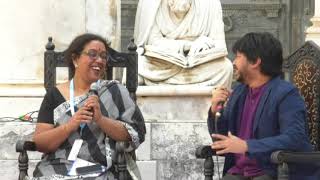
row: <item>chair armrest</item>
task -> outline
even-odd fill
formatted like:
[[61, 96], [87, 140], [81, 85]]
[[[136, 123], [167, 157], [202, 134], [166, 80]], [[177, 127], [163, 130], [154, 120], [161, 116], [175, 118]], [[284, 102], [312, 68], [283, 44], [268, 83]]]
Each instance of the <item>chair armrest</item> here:
[[319, 163], [320, 161], [320, 151], [312, 152], [296, 152], [280, 151], [276, 151], [271, 154], [271, 160], [272, 162], [277, 164], [286, 163], [306, 163], [310, 164], [315, 163]]
[[16, 144], [16, 152], [32, 151], [36, 151], [36, 144], [32, 141], [18, 140]]
[[129, 145], [129, 142], [123, 141], [117, 141], [116, 144], [116, 155], [117, 153], [115, 168], [119, 175], [119, 180], [125, 180], [130, 179], [130, 176], [127, 171], [127, 164], [125, 156], [126, 149]]
[[204, 159], [208, 157], [210, 157], [216, 154], [217, 153], [213, 150], [212, 149], [210, 145], [205, 145], [207, 146], [202, 145], [204, 146], [200, 146], [196, 148], [196, 153], [195, 151], [196, 158], [200, 159]]
[[19, 164], [19, 180], [24, 180], [27, 175], [28, 177], [28, 163], [29, 159], [28, 156], [27, 151], [36, 151], [36, 144], [32, 141], [18, 140], [16, 144], [16, 152], [19, 152], [18, 162]]
[[319, 151], [313, 152], [296, 152], [280, 151], [276, 151], [271, 154], [271, 162], [278, 164], [278, 179], [281, 180], [285, 180], [289, 179], [289, 164], [291, 163], [302, 164], [306, 164], [308, 168], [301, 171], [309, 171], [304, 173], [314, 176], [314, 173], [319, 170], [320, 166], [319, 161], [320, 163], [320, 153]]
[[214, 164], [212, 156], [216, 154], [217, 153], [213, 150], [212, 149], [210, 145], [205, 145], [197, 147], [196, 152], [195, 151], [196, 158], [201, 159], [205, 159], [204, 164], [204, 171], [203, 171], [205, 178], [205, 180], [213, 180], [214, 170]]

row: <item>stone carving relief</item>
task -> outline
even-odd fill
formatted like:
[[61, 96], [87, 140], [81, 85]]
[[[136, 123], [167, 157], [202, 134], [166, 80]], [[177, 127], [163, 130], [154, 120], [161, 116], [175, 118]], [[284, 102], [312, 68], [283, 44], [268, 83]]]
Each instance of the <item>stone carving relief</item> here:
[[248, 23], [248, 14], [249, 12], [256, 15], [257, 16], [264, 16], [268, 18], [275, 18], [279, 17], [279, 13], [282, 7], [281, 8], [281, 3], [277, 3], [271, 4], [262, 3], [260, 4], [223, 4], [223, 15], [225, 26], [225, 32], [228, 32], [232, 30], [235, 24], [235, 23], [244, 25]]

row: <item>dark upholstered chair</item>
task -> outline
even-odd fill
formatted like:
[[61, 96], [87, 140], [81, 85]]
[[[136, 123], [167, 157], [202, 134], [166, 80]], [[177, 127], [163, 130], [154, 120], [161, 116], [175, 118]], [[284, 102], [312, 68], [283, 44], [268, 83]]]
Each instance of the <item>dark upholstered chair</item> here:
[[[107, 66], [106, 79], [111, 80], [113, 77], [113, 67], [121, 67], [126, 68], [126, 86], [129, 92], [132, 99], [136, 102], [136, 92], [138, 84], [138, 66], [137, 61], [136, 46], [133, 42], [132, 39], [128, 47], [129, 53], [124, 53], [118, 52], [110, 47], [108, 50], [109, 54]], [[44, 54], [44, 85], [47, 90], [52, 87], [56, 86], [56, 67], [67, 67], [63, 59], [64, 57], [64, 53], [54, 51], [55, 46], [52, 41], [52, 37], [48, 37], [48, 42], [46, 46], [46, 50]], [[19, 180], [23, 180], [27, 176], [28, 166], [28, 156], [27, 151], [37, 151], [35, 143], [31, 141], [18, 141], [16, 145], [16, 152], [20, 153], [18, 158], [19, 164]], [[126, 144], [125, 142], [117, 142], [116, 144], [117, 162], [115, 162], [115, 168], [119, 175], [119, 180], [127, 180], [131, 179], [127, 171], [127, 169], [124, 155], [124, 151]], [[135, 158], [134, 152], [131, 153]], [[69, 78], [70, 80], [70, 73]]]
[[[285, 60], [283, 66], [284, 78], [296, 85], [305, 101], [307, 112], [308, 129], [310, 140], [314, 147], [315, 152], [304, 153], [302, 152], [297, 152], [279, 151], [272, 153], [271, 158], [272, 162], [278, 164], [278, 180], [288, 180], [288, 164], [293, 163], [305, 163], [306, 166], [320, 167], [320, 121], [319, 117], [320, 109], [320, 47], [311, 41], [309, 41], [287, 58]], [[212, 157], [215, 153], [209, 146], [201, 146], [196, 149], [196, 158], [205, 159], [204, 166], [204, 170], [205, 180], [212, 180], [214, 165]]]
[[307, 110], [307, 117], [309, 137], [311, 142], [314, 147], [315, 152], [306, 153], [298, 152], [294, 152], [278, 151], [273, 153], [271, 157], [272, 161], [278, 164], [278, 180], [288, 180], [288, 164], [293, 163], [305, 163], [307, 167], [309, 165], [315, 166], [320, 168], [320, 118], [320, 75], [320, 47], [313, 42], [312, 41], [308, 41], [291, 55], [286, 59], [283, 65], [283, 70], [285, 74], [285, 79], [291, 82], [296, 85], [299, 90], [305, 101], [306, 106]]

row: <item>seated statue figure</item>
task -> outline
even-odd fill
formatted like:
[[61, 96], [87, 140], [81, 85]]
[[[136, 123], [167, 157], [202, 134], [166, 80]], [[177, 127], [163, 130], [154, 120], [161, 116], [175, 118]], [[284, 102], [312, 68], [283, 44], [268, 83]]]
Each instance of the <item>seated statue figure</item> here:
[[194, 84], [215, 86], [222, 85], [229, 87], [231, 86], [233, 68], [230, 60], [226, 58], [227, 50], [225, 40], [224, 27], [221, 4], [219, 0], [140, 0], [137, 9], [134, 38], [138, 46], [139, 65], [138, 69], [140, 78], [139, 83], [147, 85], [165, 84], [176, 85]]

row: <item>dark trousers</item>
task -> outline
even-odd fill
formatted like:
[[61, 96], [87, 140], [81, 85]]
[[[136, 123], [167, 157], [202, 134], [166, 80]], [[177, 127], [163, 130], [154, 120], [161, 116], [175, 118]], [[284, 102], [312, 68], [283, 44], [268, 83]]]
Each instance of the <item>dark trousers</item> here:
[[239, 175], [235, 175], [227, 174], [220, 180], [275, 180], [275, 179], [268, 175], [263, 175], [255, 177], [246, 177]]

